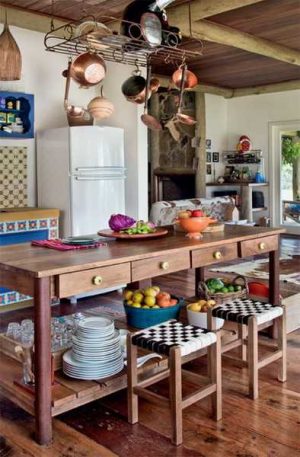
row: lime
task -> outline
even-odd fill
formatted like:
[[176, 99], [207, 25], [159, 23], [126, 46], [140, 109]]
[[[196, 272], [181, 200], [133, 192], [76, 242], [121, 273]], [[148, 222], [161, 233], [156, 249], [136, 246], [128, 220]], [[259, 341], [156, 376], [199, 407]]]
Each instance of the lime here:
[[230, 285], [228, 287], [228, 291], [230, 292], [234, 292], [234, 286]]
[[235, 285], [234, 288], [235, 286], [235, 291], [241, 291], [242, 290], [242, 286], [240, 285]]
[[225, 294], [225, 293], [229, 293], [227, 292], [229, 291], [227, 287], [224, 287], [219, 291]]
[[216, 293], [215, 292], [215, 289], [209, 289], [209, 293], [212, 294]]

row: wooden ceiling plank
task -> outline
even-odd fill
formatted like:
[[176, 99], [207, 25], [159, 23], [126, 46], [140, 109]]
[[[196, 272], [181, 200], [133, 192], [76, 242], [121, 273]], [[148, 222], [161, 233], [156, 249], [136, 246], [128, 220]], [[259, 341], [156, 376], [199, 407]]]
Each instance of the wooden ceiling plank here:
[[[254, 36], [244, 32], [241, 32], [230, 27], [222, 25], [206, 20], [202, 20], [192, 23], [192, 36], [200, 39], [238, 48], [256, 54], [258, 54], [291, 64], [300, 65], [300, 51], [270, 41], [265, 39]], [[182, 33], [186, 35], [190, 33], [188, 24], [183, 23], [181, 28]]]
[[202, 19], [229, 11], [264, 1], [266, 0], [220, 0], [216, 1], [208, 0], [194, 0], [193, 2], [187, 3], [181, 5], [171, 6], [167, 9], [168, 19], [169, 23], [177, 26], [184, 20], [188, 25], [189, 21], [189, 4], [190, 6], [191, 17], [193, 21]]

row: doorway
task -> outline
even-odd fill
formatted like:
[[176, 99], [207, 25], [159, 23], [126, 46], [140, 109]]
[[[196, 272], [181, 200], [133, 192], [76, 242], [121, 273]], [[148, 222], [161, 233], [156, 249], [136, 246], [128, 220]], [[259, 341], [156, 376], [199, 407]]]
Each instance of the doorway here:
[[300, 120], [298, 121], [275, 122], [269, 124], [269, 138], [270, 150], [269, 159], [270, 181], [270, 200], [271, 220], [272, 226], [285, 228], [287, 232], [291, 234], [300, 235]]

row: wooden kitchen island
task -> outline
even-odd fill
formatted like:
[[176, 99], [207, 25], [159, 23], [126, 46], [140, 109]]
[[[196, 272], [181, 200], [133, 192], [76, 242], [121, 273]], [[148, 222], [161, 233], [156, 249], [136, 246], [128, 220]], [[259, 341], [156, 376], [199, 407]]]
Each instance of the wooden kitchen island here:
[[285, 230], [257, 227], [235, 226], [226, 226], [224, 233], [205, 233], [203, 240], [190, 240], [182, 233], [174, 233], [172, 227], [167, 236], [151, 240], [121, 241], [108, 241], [107, 246], [94, 249], [67, 251], [63, 252], [39, 247], [34, 247], [29, 244], [15, 245], [0, 248], [0, 285], [8, 287], [34, 297], [35, 329], [35, 373], [36, 377], [35, 396], [14, 383], [16, 377], [21, 376], [21, 366], [8, 357], [1, 357], [0, 366], [1, 375], [0, 388], [2, 393], [24, 409], [35, 415], [36, 425], [36, 439], [39, 444], [49, 444], [52, 438], [52, 417], [101, 397], [112, 392], [126, 387], [126, 373], [115, 376], [108, 387], [92, 381], [63, 380], [62, 376], [58, 375], [57, 382], [51, 387], [51, 342], [50, 327], [51, 313], [50, 300], [54, 297], [62, 298], [93, 290], [141, 281], [161, 275], [195, 267], [196, 281], [204, 279], [204, 267], [212, 264], [269, 252], [270, 288], [270, 303], [279, 304], [279, 235]]

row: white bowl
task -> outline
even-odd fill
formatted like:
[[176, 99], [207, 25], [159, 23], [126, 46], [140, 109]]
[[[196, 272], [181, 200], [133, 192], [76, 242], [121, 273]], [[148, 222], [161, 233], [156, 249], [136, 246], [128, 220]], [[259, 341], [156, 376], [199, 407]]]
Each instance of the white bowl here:
[[[187, 309], [187, 313], [188, 323], [192, 325], [193, 325], [206, 329], [208, 328], [207, 323], [207, 313], [205, 312], [200, 312], [194, 311]], [[220, 329], [224, 324], [224, 319], [216, 318], [215, 317], [216, 325], [216, 329]]]

